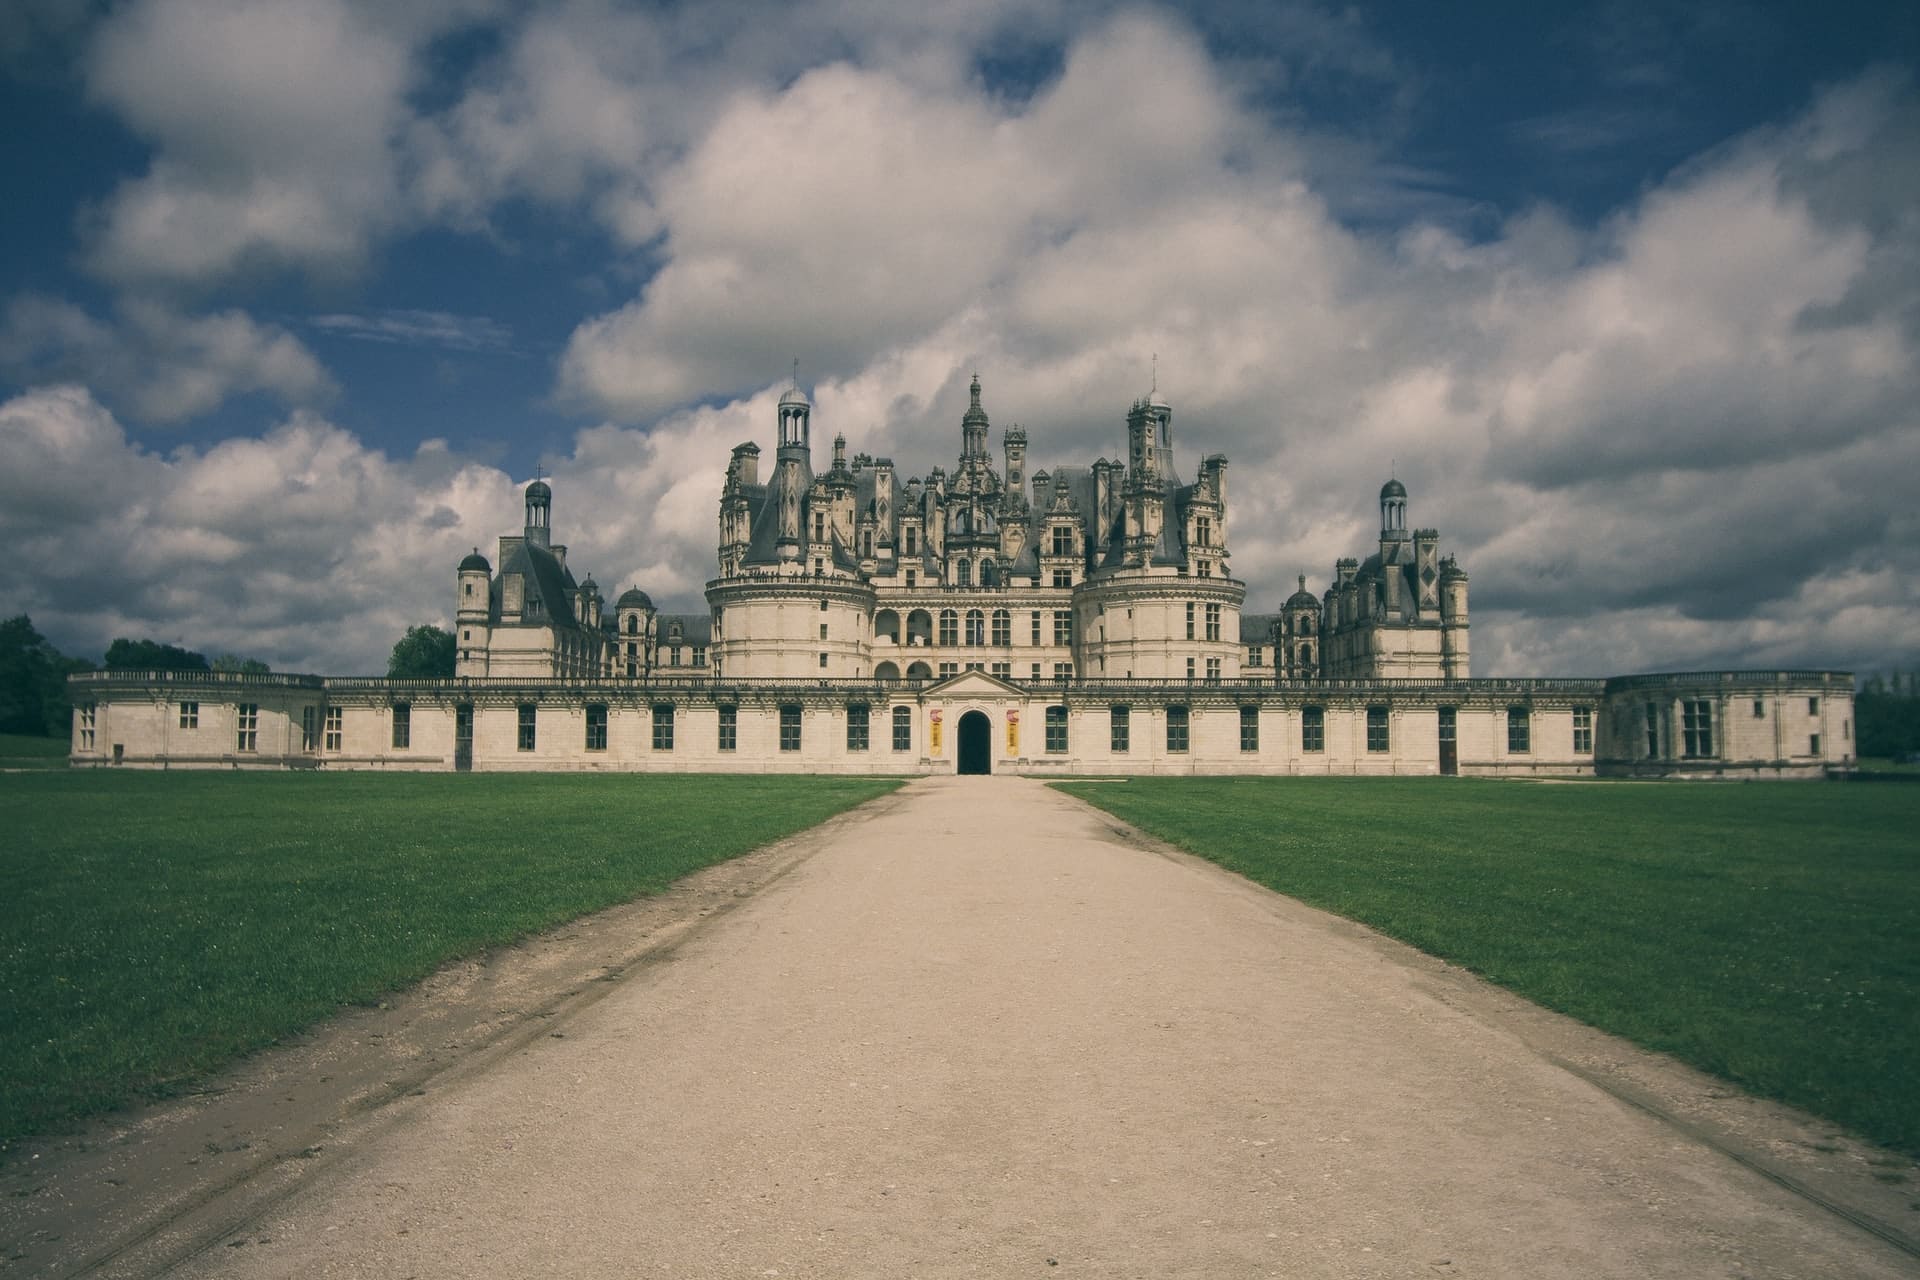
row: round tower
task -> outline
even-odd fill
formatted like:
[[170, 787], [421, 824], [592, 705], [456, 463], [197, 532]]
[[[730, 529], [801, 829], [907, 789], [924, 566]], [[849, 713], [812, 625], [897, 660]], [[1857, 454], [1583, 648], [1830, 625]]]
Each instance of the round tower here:
[[1442, 627], [1442, 674], [1445, 679], [1464, 679], [1469, 675], [1470, 663], [1468, 601], [1468, 576], [1451, 555], [1441, 560], [1439, 577]]
[[456, 608], [456, 676], [487, 675], [486, 660], [491, 609], [490, 593], [491, 567], [487, 559], [475, 549], [459, 564]]
[[636, 678], [645, 676], [650, 665], [654, 632], [655, 608], [649, 596], [636, 586], [622, 593], [615, 603], [616, 627], [613, 656], [614, 674]]
[[1276, 668], [1291, 678], [1310, 679], [1317, 675], [1319, 667], [1321, 602], [1306, 589], [1304, 574], [1298, 577], [1299, 588], [1285, 602], [1279, 643], [1283, 652], [1276, 654]]

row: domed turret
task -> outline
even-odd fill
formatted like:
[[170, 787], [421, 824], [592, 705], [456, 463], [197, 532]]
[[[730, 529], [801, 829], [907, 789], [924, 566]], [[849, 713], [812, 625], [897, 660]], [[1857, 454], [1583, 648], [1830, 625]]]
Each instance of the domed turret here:
[[525, 488], [526, 517], [524, 531], [525, 540], [530, 544], [545, 547], [550, 546], [552, 490], [543, 479], [537, 478]]
[[1301, 608], [1317, 611], [1319, 607], [1319, 599], [1306, 589], [1304, 574], [1298, 577], [1299, 589], [1291, 595], [1285, 603], [1285, 607], [1290, 609]]
[[623, 592], [616, 602], [616, 608], [621, 610], [633, 608], [651, 611], [654, 606], [649, 596], [636, 586]]
[[472, 552], [460, 562], [459, 571], [463, 573], [474, 571], [491, 575], [491, 566], [486, 557], [475, 548]]
[[1380, 494], [1382, 538], [1398, 540], [1407, 538], [1406, 512], [1407, 502], [1407, 491], [1404, 485], [1396, 479], [1390, 479], [1381, 489]]

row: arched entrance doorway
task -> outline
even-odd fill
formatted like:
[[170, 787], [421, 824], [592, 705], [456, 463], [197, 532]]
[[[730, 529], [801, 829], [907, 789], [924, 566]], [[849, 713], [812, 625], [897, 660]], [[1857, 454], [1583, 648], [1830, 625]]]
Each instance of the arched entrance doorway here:
[[963, 775], [990, 775], [991, 737], [991, 722], [985, 713], [976, 710], [967, 712], [960, 718], [958, 726], [958, 772]]

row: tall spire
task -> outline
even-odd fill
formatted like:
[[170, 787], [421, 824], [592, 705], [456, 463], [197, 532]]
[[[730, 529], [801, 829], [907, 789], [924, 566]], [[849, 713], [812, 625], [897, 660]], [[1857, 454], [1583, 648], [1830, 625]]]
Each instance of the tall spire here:
[[987, 458], [989, 451], [988, 440], [989, 418], [981, 403], [981, 385], [977, 371], [973, 375], [970, 387], [970, 404], [963, 417], [963, 458]]

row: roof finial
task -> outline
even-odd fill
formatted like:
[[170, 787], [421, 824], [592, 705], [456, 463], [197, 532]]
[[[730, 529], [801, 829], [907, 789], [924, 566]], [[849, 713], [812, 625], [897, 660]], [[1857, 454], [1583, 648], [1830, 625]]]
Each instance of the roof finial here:
[[798, 361], [796, 355], [792, 362], [792, 385], [797, 391], [798, 387], [797, 373]]
[[535, 468], [536, 474], [536, 480], [544, 479], [544, 475], [546, 474], [542, 465], [537, 463]]
[[1157, 352], [1150, 355], [1151, 367], [1150, 393], [1157, 392]]

